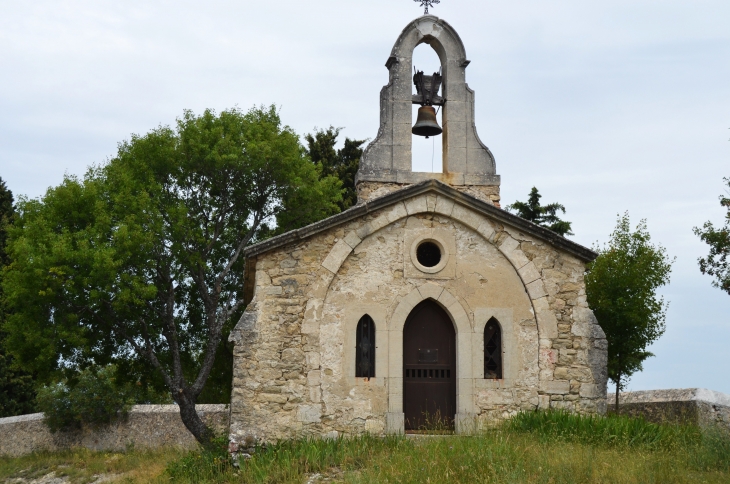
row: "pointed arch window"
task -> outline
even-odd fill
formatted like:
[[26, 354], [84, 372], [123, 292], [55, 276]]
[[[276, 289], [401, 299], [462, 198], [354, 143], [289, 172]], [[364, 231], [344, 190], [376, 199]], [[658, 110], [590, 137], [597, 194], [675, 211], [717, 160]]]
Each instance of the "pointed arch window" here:
[[503, 370], [502, 355], [502, 341], [501, 328], [499, 323], [495, 318], [491, 318], [485, 325], [484, 334], [484, 379], [502, 379]]
[[366, 314], [359, 321], [357, 326], [356, 343], [356, 377], [361, 377], [370, 378], [375, 376], [375, 324], [372, 318]]

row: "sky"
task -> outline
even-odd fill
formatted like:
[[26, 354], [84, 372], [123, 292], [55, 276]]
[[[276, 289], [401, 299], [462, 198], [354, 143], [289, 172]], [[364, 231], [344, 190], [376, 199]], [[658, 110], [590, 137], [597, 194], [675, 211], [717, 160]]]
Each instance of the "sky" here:
[[[728, 0], [500, 1], [443, 0], [429, 12], [449, 22], [461, 36], [471, 63], [466, 70], [467, 83], [476, 93], [476, 124], [481, 139], [495, 155], [504, 204], [524, 199], [535, 185], [546, 203], [559, 202], [568, 208], [564, 218], [573, 223], [574, 241], [587, 246], [606, 243], [620, 213], [629, 212], [633, 225], [645, 218], [653, 240], [675, 258], [670, 284], [660, 291], [669, 303], [665, 334], [650, 348], [655, 355], [629, 383], [630, 390], [701, 387], [730, 393], [730, 295], [711, 286], [711, 277], [700, 274], [696, 260], [709, 250], [691, 231], [708, 220], [722, 224], [724, 212], [717, 199], [727, 188], [722, 177], [730, 177], [730, 8]], [[83, 175], [89, 165], [103, 162], [115, 154], [117, 143], [161, 125], [172, 125], [186, 108], [196, 112], [276, 104], [284, 122], [302, 135], [327, 126], [343, 127], [341, 138], [373, 139], [379, 124], [379, 91], [389, 78], [385, 63], [400, 31], [423, 11], [411, 0], [327, 0], [262, 2], [221, 0], [179, 1], [37, 0], [33, 2], [1, 1], [0, 12], [0, 175], [16, 196], [38, 197], [68, 175]], [[430, 146], [421, 139], [414, 149], [414, 168], [419, 171], [439, 170], [438, 141], [431, 138]], [[414, 63], [428, 74], [439, 67], [429, 46], [418, 47]]]

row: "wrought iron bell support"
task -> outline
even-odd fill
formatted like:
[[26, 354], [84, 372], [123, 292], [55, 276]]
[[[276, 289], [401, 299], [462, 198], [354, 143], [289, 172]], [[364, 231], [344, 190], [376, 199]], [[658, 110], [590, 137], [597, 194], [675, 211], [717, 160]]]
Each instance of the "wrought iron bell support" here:
[[413, 78], [414, 85], [416, 86], [417, 94], [413, 96], [413, 103], [422, 105], [419, 109], [416, 122], [412, 128], [412, 134], [427, 137], [440, 135], [443, 131], [439, 125], [436, 116], [436, 112], [433, 106], [435, 104], [442, 105], [445, 100], [437, 94], [441, 85], [442, 77], [440, 73], [435, 73], [431, 76], [424, 75], [422, 71], [416, 71]]

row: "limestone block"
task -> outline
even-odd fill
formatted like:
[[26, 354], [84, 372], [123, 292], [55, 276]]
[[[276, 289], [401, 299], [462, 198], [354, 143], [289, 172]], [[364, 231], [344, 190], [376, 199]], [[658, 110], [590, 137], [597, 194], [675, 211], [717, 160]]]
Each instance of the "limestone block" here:
[[593, 378], [591, 372], [589, 368], [570, 368], [568, 371], [568, 375], [570, 379], [576, 380], [582, 382], [592, 382]]
[[519, 242], [513, 238], [508, 236], [502, 242], [499, 247], [502, 252], [514, 266], [518, 270], [530, 262], [521, 249], [519, 249]]
[[443, 291], [443, 287], [437, 284], [433, 283], [427, 283], [418, 287], [418, 291], [423, 299], [431, 298], [435, 300], [438, 300]]
[[519, 247], [520, 242], [509, 236], [505, 236], [502, 240], [499, 246], [500, 251], [504, 254], [511, 252]]
[[417, 197], [409, 199], [404, 202], [407, 213], [410, 215], [426, 212], [428, 211], [428, 205], [426, 195], [422, 195]]
[[448, 198], [441, 196], [437, 196], [436, 204], [434, 212], [447, 216], [451, 216], [452, 211], [454, 206], [454, 201]]
[[283, 404], [287, 402], [287, 395], [277, 394], [261, 393], [258, 398], [262, 401], [265, 402]]
[[496, 232], [491, 222], [485, 221], [477, 228], [477, 232], [481, 234], [485, 239], [491, 242]]
[[297, 415], [298, 421], [305, 423], [319, 423], [321, 420], [321, 405], [299, 405]]
[[599, 324], [592, 310], [582, 307], [573, 307], [573, 322], [572, 333], [577, 336], [598, 339], [605, 339], [605, 334]]
[[[460, 378], [472, 379], [472, 363], [471, 340], [474, 333], [466, 333], [460, 332], [456, 334], [457, 352], [457, 367], [461, 369]], [[469, 386], [471, 390], [471, 383]]]
[[[383, 212], [369, 222], [373, 233], [388, 225], [390, 223], [388, 220], [387, 214]], [[365, 237], [360, 237], [363, 239]]]
[[315, 369], [320, 369], [320, 353], [315, 351], [305, 353], [306, 364], [308, 368]]
[[357, 234], [355, 231], [350, 231], [343, 240], [353, 249], [358, 246], [361, 242], [361, 239]]
[[430, 212], [434, 212], [435, 210], [436, 205], [437, 201], [437, 196], [435, 195], [427, 195], [426, 199], [427, 201], [427, 210]]
[[526, 287], [531, 299], [535, 300], [536, 299], [542, 298], [547, 295], [543, 282], [540, 278], [526, 285]]
[[261, 271], [256, 271], [255, 276], [255, 282], [256, 286], [267, 286], [271, 285], [271, 280], [267, 273], [263, 270], [259, 270]]
[[366, 223], [362, 225], [355, 231], [356, 234], [361, 240], [366, 238], [368, 236], [375, 232], [378, 229], [374, 229], [372, 225], [370, 223]]
[[314, 334], [318, 333], [322, 314], [323, 302], [321, 299], [313, 298], [307, 301], [301, 329], [302, 334]]
[[340, 239], [335, 245], [322, 263], [322, 266], [334, 274], [336, 274], [341, 265], [353, 249], [344, 241]]
[[539, 385], [540, 392], [551, 395], [559, 395], [568, 394], [570, 390], [570, 381], [560, 381], [554, 380], [552, 381], [541, 381]]
[[483, 217], [472, 210], [469, 209], [458, 204], [455, 204], [452, 210], [451, 217], [459, 221], [475, 230], [482, 225], [484, 221]]
[[404, 433], [405, 420], [403, 412], [387, 412], [386, 415], [386, 420], [385, 433], [391, 435], [398, 435]]
[[321, 387], [319, 386], [311, 386], [313, 387], [309, 387], [309, 401], [313, 403], [320, 403], [321, 401]]
[[473, 413], [457, 413], [455, 416], [455, 433], [459, 435], [473, 435], [476, 431], [476, 415]]
[[532, 301], [536, 315], [541, 341], [548, 338], [548, 347], [551, 346], [551, 339], [557, 338], [558, 336], [557, 320], [554, 313], [550, 308], [547, 297], [541, 297]]
[[531, 260], [529, 263], [528, 263], [518, 270], [518, 272], [524, 284], [528, 284], [540, 278], [540, 274], [535, 265]]
[[281, 295], [283, 292], [283, 288], [280, 286], [265, 286], [261, 288], [261, 292], [265, 295]]
[[312, 370], [308, 372], [307, 377], [307, 385], [310, 386], [319, 386], [321, 382], [321, 371], [319, 370]]
[[583, 383], [580, 388], [580, 397], [585, 398], [598, 398], [604, 396], [605, 398], [605, 389], [603, 392], [599, 391], [598, 385], [589, 383]]
[[396, 204], [389, 208], [389, 209], [386, 213], [386, 217], [389, 223], [392, 223], [404, 218], [408, 215], [404, 204], [401, 202]]
[[[395, 375], [402, 375], [403, 369], [403, 365], [402, 350], [391, 353], [388, 359], [388, 374], [392, 376]], [[402, 325], [400, 330], [389, 331], [389, 342], [388, 344], [390, 348], [403, 348], [403, 336]], [[391, 377], [391, 388], [393, 388], [393, 377]]]

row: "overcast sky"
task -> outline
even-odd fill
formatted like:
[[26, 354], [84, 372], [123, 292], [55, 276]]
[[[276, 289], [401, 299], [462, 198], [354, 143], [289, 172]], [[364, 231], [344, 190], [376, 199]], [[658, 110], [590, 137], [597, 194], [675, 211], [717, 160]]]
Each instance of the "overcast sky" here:
[[[662, 291], [670, 302], [666, 333], [651, 350], [656, 354], [632, 380], [629, 389], [703, 387], [730, 393], [730, 296], [711, 286], [711, 279], [698, 271], [696, 259], [708, 251], [691, 231], [708, 219], [721, 224], [724, 213], [717, 200], [730, 173], [730, 5], [727, 0], [502, 1], [444, 0], [430, 12], [448, 21], [459, 32], [471, 61], [466, 81], [476, 92], [476, 122], [480, 137], [493, 153], [502, 179], [503, 204], [524, 199], [532, 186], [538, 187], [545, 203], [558, 201], [567, 207], [566, 219], [573, 222], [574, 241], [589, 246], [607, 241], [618, 214], [628, 210], [634, 223], [645, 217], [652, 237], [676, 257], [671, 284]], [[37, 197], [61, 181], [64, 173], [82, 175], [89, 164], [102, 162], [115, 153], [117, 142], [175, 120], [185, 108], [197, 111], [276, 103], [285, 122], [301, 134], [330, 125], [344, 127], [343, 136], [359, 139], [374, 138], [379, 122], [379, 91], [388, 79], [384, 64], [401, 29], [423, 11], [412, 0], [217, 1], [143, 1], [63, 0], [23, 2], [0, 0], [0, 173], [14, 194]], [[426, 45], [416, 51], [416, 64], [428, 73], [439, 66]], [[416, 166], [430, 171], [432, 147], [416, 150]]]

